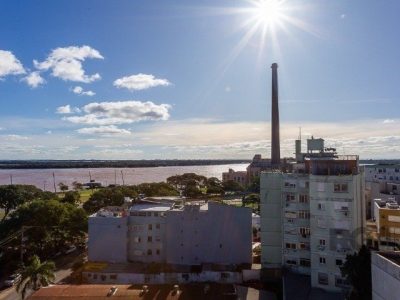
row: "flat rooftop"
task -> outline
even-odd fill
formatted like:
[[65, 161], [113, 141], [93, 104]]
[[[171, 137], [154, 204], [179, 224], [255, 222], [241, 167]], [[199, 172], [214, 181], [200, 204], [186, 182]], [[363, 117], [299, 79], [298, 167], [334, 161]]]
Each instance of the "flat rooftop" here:
[[164, 212], [170, 210], [172, 210], [171, 209], [173, 205], [171, 204], [153, 203], [155, 204], [136, 204], [130, 207], [130, 211], [140, 211], [149, 212], [147, 211], [156, 212]]
[[400, 251], [393, 251], [389, 252], [378, 252], [376, 253], [382, 256], [391, 261], [397, 265], [400, 266]]

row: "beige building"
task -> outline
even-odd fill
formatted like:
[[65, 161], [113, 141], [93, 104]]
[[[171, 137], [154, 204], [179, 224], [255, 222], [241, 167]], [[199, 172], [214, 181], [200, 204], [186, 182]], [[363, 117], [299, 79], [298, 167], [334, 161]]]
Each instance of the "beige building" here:
[[222, 178], [223, 182], [232, 181], [234, 181], [244, 186], [247, 184], [247, 172], [245, 171], [234, 171], [233, 169], [229, 169], [228, 172], [223, 172], [222, 174]]

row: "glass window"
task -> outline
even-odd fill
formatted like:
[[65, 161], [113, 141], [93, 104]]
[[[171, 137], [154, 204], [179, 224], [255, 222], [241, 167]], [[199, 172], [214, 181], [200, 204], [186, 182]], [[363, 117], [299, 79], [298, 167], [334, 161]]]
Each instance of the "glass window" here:
[[148, 242], [152, 242], [152, 236], [148, 236]]
[[318, 273], [318, 283], [324, 285], [328, 285], [329, 283], [328, 278], [328, 274], [324, 273]]

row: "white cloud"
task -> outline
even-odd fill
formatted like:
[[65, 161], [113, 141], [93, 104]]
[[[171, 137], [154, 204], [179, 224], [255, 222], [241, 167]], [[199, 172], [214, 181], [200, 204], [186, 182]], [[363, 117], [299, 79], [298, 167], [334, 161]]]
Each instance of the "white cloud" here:
[[71, 106], [69, 105], [64, 105], [66, 106], [61, 106], [56, 109], [56, 113], [61, 114], [67, 114], [76, 113], [80, 112], [80, 109], [76, 107], [71, 108]]
[[26, 136], [24, 136], [16, 134], [10, 134], [8, 135], [2, 135], [2, 137], [6, 140], [11, 141], [22, 140], [26, 140], [30, 139]]
[[12, 52], [3, 50], [0, 50], [0, 79], [8, 75], [13, 75], [24, 74], [26, 73], [24, 68], [20, 61], [18, 60]]
[[30, 87], [35, 88], [36, 88], [46, 82], [43, 77], [41, 77], [40, 73], [37, 71], [33, 72], [32, 72], [21, 80], [25, 81]]
[[229, 93], [230, 91], [231, 93], [231, 87], [230, 86], [226, 86], [225, 88], [225, 92]]
[[383, 124], [388, 124], [395, 123], [395, 120], [391, 119], [385, 119], [384, 121], [383, 119]]
[[100, 125], [104, 125], [127, 124], [139, 121], [148, 120], [168, 120], [170, 116], [169, 113], [170, 106], [167, 104], [163, 104], [157, 105], [152, 102], [130, 101], [118, 101], [116, 102], [112, 102], [90, 103], [84, 106], [82, 109], [86, 114], [82, 116], [77, 116], [65, 117], [64, 119], [76, 124]]
[[107, 126], [91, 127], [78, 129], [77, 132], [81, 134], [86, 134], [90, 135], [95, 134], [106, 136], [121, 135], [127, 135], [132, 133], [130, 131], [125, 129], [119, 128], [113, 125], [112, 125]]
[[82, 64], [87, 58], [99, 59], [103, 59], [103, 56], [97, 50], [87, 46], [78, 47], [74, 46], [59, 48], [54, 49], [46, 59], [45, 61], [41, 62], [34, 60], [35, 67], [39, 70], [52, 70], [52, 76], [68, 81], [71, 81], [89, 83], [101, 79], [101, 76], [97, 73], [90, 75], [85, 74], [85, 70], [83, 69]]
[[90, 90], [88, 91], [84, 91], [84, 89], [80, 86], [75, 86], [72, 90], [72, 92], [79, 95], [94, 96], [95, 94], [96, 93]]
[[150, 74], [146, 74], [138, 73], [140, 74], [128, 76], [120, 78], [114, 81], [113, 85], [117, 87], [118, 88], [125, 88], [131, 90], [142, 90], [158, 86], [167, 86], [171, 84], [167, 79], [165, 79], [155, 78], [155, 76]]
[[346, 16], [346, 14], [341, 14], [341, 16], [340, 16], [343, 20]]

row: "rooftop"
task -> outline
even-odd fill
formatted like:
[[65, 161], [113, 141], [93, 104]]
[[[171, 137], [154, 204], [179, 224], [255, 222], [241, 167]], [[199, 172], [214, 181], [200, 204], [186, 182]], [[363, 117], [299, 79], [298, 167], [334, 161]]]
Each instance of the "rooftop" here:
[[42, 288], [27, 299], [37, 300], [41, 299], [50, 300], [56, 299], [83, 300], [92, 300], [116, 298], [121, 300], [150, 299], [202, 299], [210, 299], [236, 299], [236, 289], [233, 285], [227, 284], [204, 284], [172, 285], [147, 285], [147, 292], [142, 291], [145, 286], [137, 285], [104, 285], [93, 284], [89, 285], [54, 285]]
[[397, 265], [400, 266], [400, 251], [392, 251], [390, 252], [387, 251], [383, 252], [378, 252], [378, 254], [382, 256], [391, 261]]
[[172, 210], [171, 209], [173, 205], [172, 204], [168, 204], [156, 203], [152, 204], [148, 203], [150, 204], [136, 204], [131, 207], [130, 206], [130, 211], [143, 211], [148, 212], [146, 211], [160, 212], [164, 212], [170, 210]]

